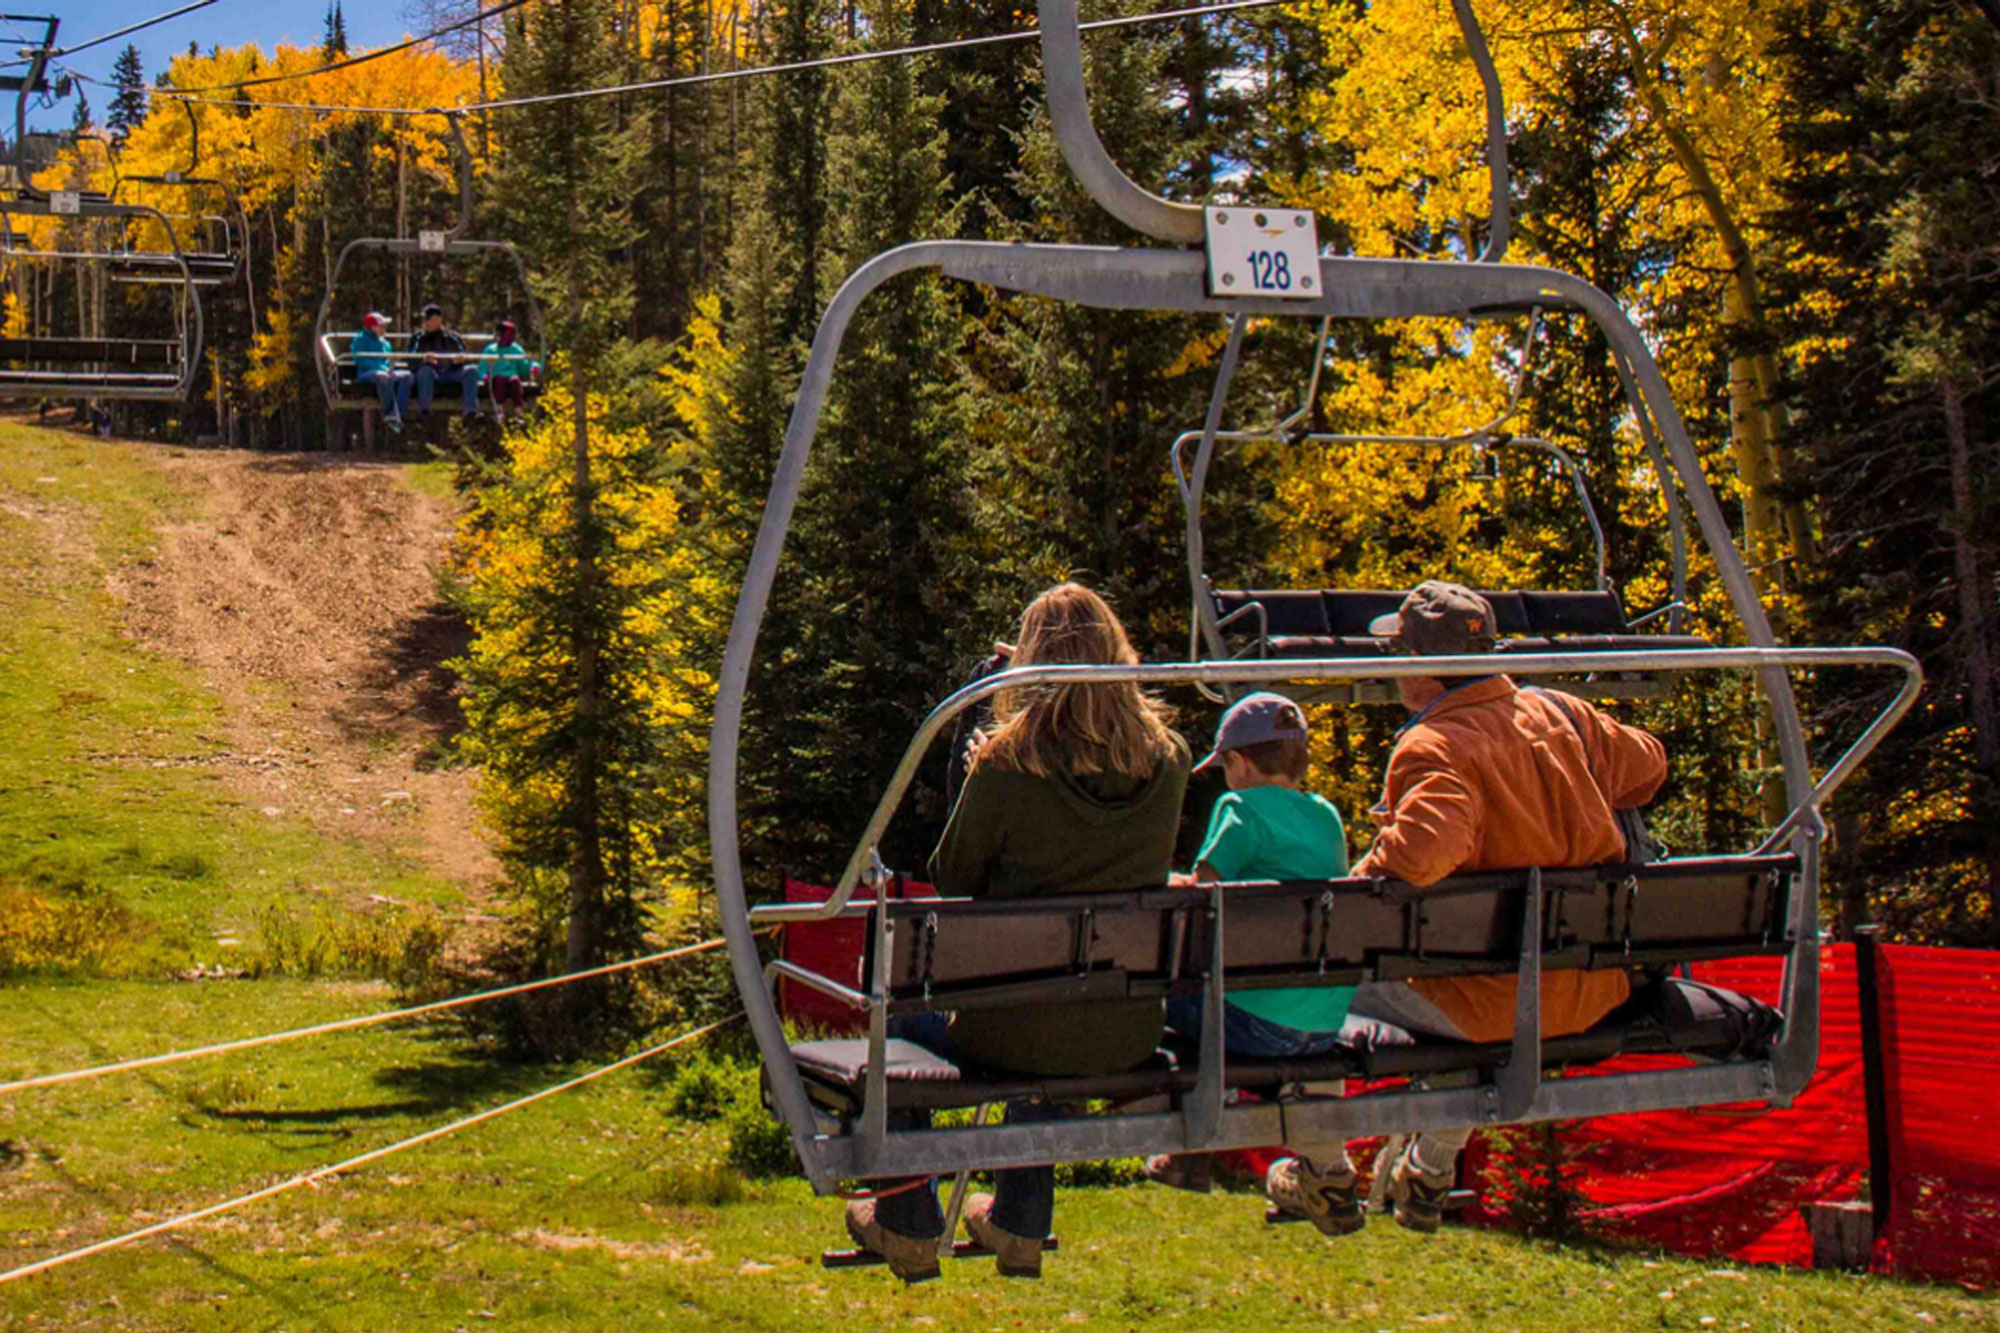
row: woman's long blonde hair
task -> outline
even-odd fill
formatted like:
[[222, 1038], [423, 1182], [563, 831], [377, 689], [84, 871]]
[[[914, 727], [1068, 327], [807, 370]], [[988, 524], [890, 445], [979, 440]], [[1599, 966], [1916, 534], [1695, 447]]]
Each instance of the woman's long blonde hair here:
[[[1110, 772], [1136, 778], [1148, 778], [1175, 748], [1169, 708], [1130, 682], [1033, 686], [1004, 690], [994, 697], [995, 730], [977, 760], [1041, 777], [1062, 773], [1086, 775]], [[1015, 667], [1057, 664], [1136, 665], [1139, 660], [1122, 623], [1105, 599], [1079, 583], [1067, 582], [1041, 593], [1025, 610], [1011, 664]]]

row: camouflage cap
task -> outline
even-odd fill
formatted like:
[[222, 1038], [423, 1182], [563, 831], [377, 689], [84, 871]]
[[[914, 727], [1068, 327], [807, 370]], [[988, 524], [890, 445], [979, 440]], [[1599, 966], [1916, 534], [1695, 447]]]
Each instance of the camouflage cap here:
[[1371, 634], [1392, 640], [1399, 650], [1419, 655], [1442, 656], [1490, 651], [1496, 640], [1496, 620], [1490, 603], [1480, 593], [1459, 584], [1433, 580], [1422, 583], [1410, 593], [1397, 613], [1380, 617], [1370, 623]]

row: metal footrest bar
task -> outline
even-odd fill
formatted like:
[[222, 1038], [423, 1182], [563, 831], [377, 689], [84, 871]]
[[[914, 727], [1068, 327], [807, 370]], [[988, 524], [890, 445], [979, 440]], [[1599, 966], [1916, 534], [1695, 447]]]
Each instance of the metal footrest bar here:
[[[823, 1269], [837, 1269], [878, 1266], [887, 1262], [878, 1252], [862, 1249], [844, 1249], [823, 1251], [820, 1258]], [[972, 1241], [957, 1241], [947, 1250], [941, 1250], [939, 1258], [972, 1259], [993, 1257], [993, 1251]], [[1059, 1251], [1059, 1238], [1051, 1234], [1043, 1243], [1043, 1254]]]

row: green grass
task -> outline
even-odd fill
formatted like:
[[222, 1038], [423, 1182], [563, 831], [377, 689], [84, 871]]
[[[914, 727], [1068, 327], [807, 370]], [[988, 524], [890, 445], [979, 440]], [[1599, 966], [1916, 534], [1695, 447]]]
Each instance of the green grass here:
[[56, 897], [104, 893], [128, 915], [135, 945], [120, 955], [128, 970], [150, 972], [196, 959], [217, 962], [216, 933], [243, 933], [255, 908], [272, 900], [367, 890], [416, 901], [451, 900], [456, 893], [408, 859], [361, 840], [317, 836], [302, 820], [266, 817], [232, 795], [213, 758], [228, 747], [221, 705], [193, 670], [147, 651], [120, 633], [118, 606], [105, 581], [114, 571], [152, 558], [161, 524], [198, 513], [199, 500], [156, 465], [162, 447], [114, 443], [0, 422], [0, 714], [8, 719], [6, 744], [0, 747], [0, 883]]
[[[271, 1330], [749, 1328], [1127, 1329], [1166, 1323], [1189, 1328], [1770, 1330], [2000, 1328], [2000, 1305], [1953, 1290], [1540, 1244], [1455, 1228], [1425, 1240], [1380, 1224], [1336, 1246], [1306, 1228], [1265, 1228], [1255, 1199], [1193, 1196], [1149, 1187], [1064, 1192], [1056, 1225], [1065, 1242], [1040, 1284], [1001, 1281], [986, 1263], [948, 1264], [944, 1281], [906, 1292], [882, 1270], [821, 1271], [816, 1254], [841, 1240], [838, 1202], [814, 1199], [799, 1181], [743, 1182], [725, 1169], [718, 1126], [674, 1121], [664, 1071], [642, 1066], [313, 1190], [284, 1195], [190, 1230], [0, 1288], [0, 1328]], [[567, 1070], [494, 1065], [445, 1030], [362, 1032], [0, 1099], [0, 1269], [362, 1152], [558, 1080]], [[0, 1078], [365, 1011], [389, 1003], [378, 987], [274, 982], [175, 985], [38, 983], [0, 991]]]

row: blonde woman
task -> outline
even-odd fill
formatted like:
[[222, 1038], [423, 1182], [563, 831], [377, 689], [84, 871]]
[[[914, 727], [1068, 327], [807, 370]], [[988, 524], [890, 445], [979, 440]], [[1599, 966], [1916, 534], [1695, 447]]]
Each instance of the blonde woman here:
[[[1002, 691], [995, 699], [992, 727], [975, 735], [970, 770], [929, 869], [946, 897], [1017, 898], [1162, 886], [1167, 882], [1191, 759], [1188, 743], [1170, 727], [1170, 711], [1134, 684], [1036, 686]], [[1153, 1053], [1163, 1030], [1162, 1004], [1149, 1001], [1089, 1007], [1039, 1005], [971, 1011], [955, 1016], [948, 1033], [911, 1034], [973, 1065], [1045, 1077], [1112, 1073], [1138, 1065]], [[1077, 583], [1064, 583], [1041, 594], [1024, 612], [1011, 666], [1138, 663], [1122, 622], [1101, 596]], [[1053, 1212], [1053, 1167], [998, 1171], [995, 1196], [975, 1195], [963, 1210], [969, 1235], [996, 1253], [1002, 1275], [1037, 1278]], [[936, 1276], [942, 1216], [931, 1188], [916, 1188], [849, 1205], [848, 1225], [858, 1244], [882, 1254], [906, 1282]], [[1007, 1118], [1015, 1123], [1061, 1111], [1038, 1103], [1010, 1103]]]

